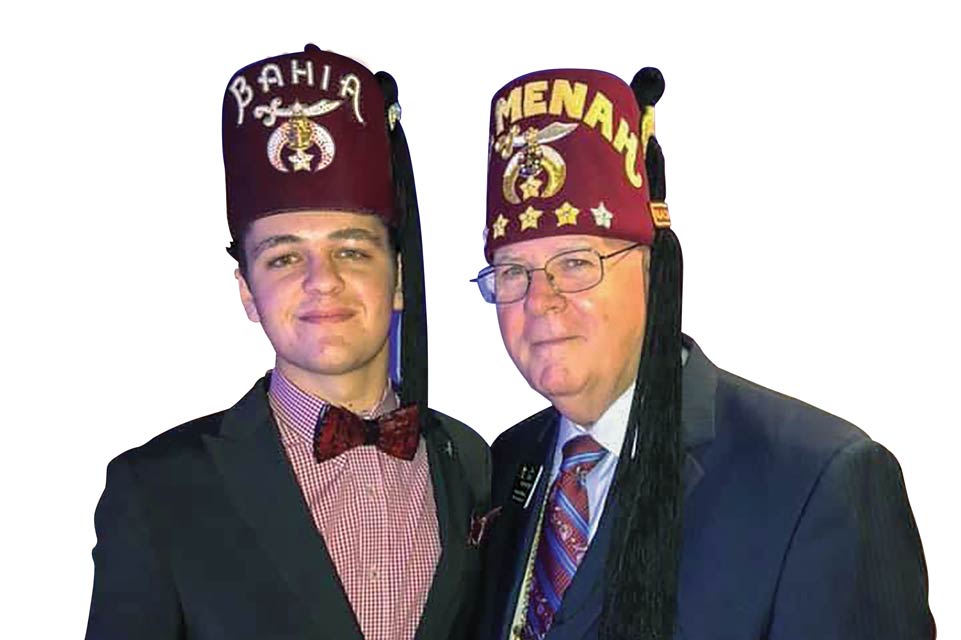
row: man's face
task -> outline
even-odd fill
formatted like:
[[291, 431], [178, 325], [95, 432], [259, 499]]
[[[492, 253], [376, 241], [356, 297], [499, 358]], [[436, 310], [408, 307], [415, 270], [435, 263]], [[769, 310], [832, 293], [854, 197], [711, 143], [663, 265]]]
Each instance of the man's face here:
[[256, 220], [247, 231], [243, 246], [247, 259], [247, 278], [237, 272], [242, 302], [250, 320], [261, 323], [277, 355], [277, 365], [285, 374], [296, 379], [311, 375], [334, 376], [363, 372], [386, 377], [388, 357], [388, 337], [391, 312], [403, 308], [397, 262], [389, 244], [387, 228], [377, 216], [333, 211], [310, 211], [278, 214]]
[[[591, 424], [634, 380], [643, 343], [646, 314], [648, 248], [640, 247], [604, 261], [604, 279], [596, 287], [576, 293], [556, 293], [542, 270], [533, 274], [527, 297], [520, 301], [496, 306], [503, 340], [510, 356], [531, 387], [549, 399], [559, 411], [580, 424]], [[579, 249], [593, 249], [603, 256], [633, 243], [587, 235], [573, 235], [536, 239], [512, 244], [497, 250], [493, 264], [516, 263], [532, 268], [542, 267], [548, 259], [561, 252]]]

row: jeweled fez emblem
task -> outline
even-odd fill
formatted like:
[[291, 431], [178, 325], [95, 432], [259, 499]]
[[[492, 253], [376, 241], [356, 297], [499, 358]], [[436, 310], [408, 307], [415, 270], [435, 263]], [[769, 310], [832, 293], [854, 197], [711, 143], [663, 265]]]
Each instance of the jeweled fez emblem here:
[[[310, 119], [333, 111], [342, 104], [342, 100], [321, 99], [312, 104], [303, 105], [296, 101], [287, 107], [282, 106], [281, 98], [274, 98], [269, 104], [256, 107], [253, 113], [266, 127], [274, 126], [278, 117], [287, 118], [270, 136], [267, 143], [267, 156], [272, 166], [282, 172], [289, 172], [287, 163], [296, 171], [320, 171], [332, 163], [335, 155], [335, 144], [329, 130]], [[288, 150], [293, 153], [285, 155]]]
[[[563, 156], [547, 144], [563, 138], [569, 134], [577, 127], [577, 123], [565, 123], [555, 122], [539, 130], [535, 127], [530, 127], [522, 134], [518, 125], [513, 125], [496, 140], [494, 147], [504, 160], [509, 159], [505, 168], [502, 185], [503, 194], [507, 202], [515, 205], [532, 198], [548, 198], [558, 193], [565, 184], [567, 169]], [[520, 197], [516, 189], [520, 180]]]

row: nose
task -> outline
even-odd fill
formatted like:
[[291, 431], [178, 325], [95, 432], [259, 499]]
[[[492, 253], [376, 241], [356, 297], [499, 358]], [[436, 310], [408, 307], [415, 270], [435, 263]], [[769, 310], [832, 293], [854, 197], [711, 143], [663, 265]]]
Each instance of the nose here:
[[339, 292], [344, 286], [344, 282], [332, 257], [326, 254], [320, 255], [315, 254], [308, 257], [302, 285], [305, 292], [326, 295]]
[[556, 291], [546, 272], [538, 269], [530, 274], [531, 280], [525, 300], [525, 311], [538, 315], [562, 309], [566, 302], [564, 296]]

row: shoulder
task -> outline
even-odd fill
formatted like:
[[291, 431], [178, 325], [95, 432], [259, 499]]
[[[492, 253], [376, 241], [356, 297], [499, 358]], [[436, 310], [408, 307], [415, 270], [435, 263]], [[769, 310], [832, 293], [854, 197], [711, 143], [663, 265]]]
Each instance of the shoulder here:
[[452, 417], [433, 409], [428, 409], [434, 425], [440, 428], [453, 442], [458, 449], [470, 455], [489, 455], [489, 448], [486, 442], [479, 434], [466, 424]]
[[499, 435], [491, 447], [495, 459], [499, 454], [513, 451], [519, 448], [529, 448], [533, 441], [543, 439], [547, 429], [556, 423], [558, 415], [554, 407], [548, 407], [514, 425]]
[[458, 420], [434, 409], [429, 409], [433, 427], [438, 428], [450, 439], [462, 458], [486, 461], [489, 461], [490, 451], [489, 446], [483, 438], [469, 426]]
[[743, 486], [744, 494], [763, 502], [772, 502], [767, 510], [786, 509], [794, 514], [785, 521], [805, 513], [811, 500], [816, 497], [819, 503], [836, 505], [850, 511], [853, 504], [869, 504], [870, 491], [861, 495], [855, 489], [871, 483], [893, 495], [904, 494], [900, 468], [894, 456], [855, 425], [822, 409], [719, 370], [716, 402], [715, 439], [710, 446], [694, 454], [707, 469], [724, 469], [736, 474]]
[[490, 450], [485, 440], [471, 428], [465, 424], [445, 414], [429, 408], [432, 427], [442, 432], [449, 439], [457, 453], [456, 459], [463, 470], [476, 496], [486, 496], [489, 492], [491, 471]]
[[919, 630], [928, 618], [923, 552], [897, 460], [891, 453], [850, 422], [807, 403], [712, 367], [717, 378], [712, 397], [714, 436], [690, 450], [704, 477], [686, 499], [685, 526], [698, 531], [698, 541], [710, 541], [707, 547], [722, 567], [710, 567], [716, 574], [747, 575], [759, 588], [764, 608], [772, 603], [771, 636], [813, 630], [804, 637], [905, 637], [917, 631], [905, 631], [910, 621]]
[[267, 377], [260, 379], [231, 407], [187, 422], [161, 433], [144, 444], [120, 455], [115, 460], [139, 466], [148, 466], [169, 464], [178, 461], [182, 462], [204, 455], [206, 447], [205, 441], [210, 437], [222, 436], [228, 429], [226, 425], [231, 422], [234, 432], [239, 428], [241, 433], [246, 426], [257, 425], [269, 418], [270, 413], [267, 401]]
[[221, 411], [186, 422], [156, 436], [144, 444], [122, 453], [111, 462], [111, 466], [127, 466], [138, 469], [147, 469], [168, 466], [176, 466], [199, 454], [204, 448], [204, 436], [215, 435], [219, 432], [222, 421], [226, 411]]
[[[218, 412], [180, 425], [157, 436], [141, 446], [130, 449], [113, 458], [107, 466], [104, 489], [96, 512], [95, 521], [99, 538], [106, 530], [126, 521], [126, 526], [138, 526], [158, 513], [175, 511], [177, 504], [188, 504], [200, 485], [213, 483], [216, 473], [211, 467], [204, 443], [204, 436], [219, 430], [224, 412]], [[150, 510], [144, 510], [143, 504], [150, 504]]]
[[767, 388], [719, 369], [716, 403], [716, 425], [718, 437], [729, 437], [743, 447], [754, 444], [767, 450], [816, 464], [825, 462], [838, 452], [853, 444], [871, 442], [867, 434], [855, 425], [835, 415], [792, 397]]

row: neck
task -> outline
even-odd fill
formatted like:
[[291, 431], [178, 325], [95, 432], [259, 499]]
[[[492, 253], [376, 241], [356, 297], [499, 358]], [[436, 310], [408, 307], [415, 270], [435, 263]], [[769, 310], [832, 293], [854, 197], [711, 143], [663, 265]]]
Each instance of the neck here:
[[556, 410], [571, 421], [587, 429], [591, 428], [597, 421], [624, 392], [630, 387], [630, 383], [617, 390], [602, 396], [587, 397], [579, 396], [556, 397], [551, 399], [553, 405]]
[[337, 405], [357, 414], [372, 410], [378, 405], [383, 397], [387, 380], [387, 361], [381, 366], [370, 366], [346, 373], [336, 374], [320, 374], [302, 369], [278, 358], [275, 366], [288, 380], [302, 390], [321, 399], [330, 404]]
[[608, 385], [601, 388], [597, 387], [589, 387], [571, 395], [548, 397], [554, 408], [571, 421], [585, 428], [590, 428], [608, 409], [616, 400], [636, 382], [637, 372], [636, 365], [621, 372], [619, 376]]

